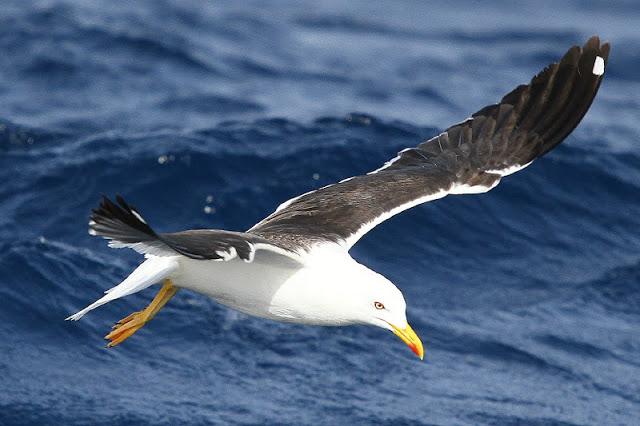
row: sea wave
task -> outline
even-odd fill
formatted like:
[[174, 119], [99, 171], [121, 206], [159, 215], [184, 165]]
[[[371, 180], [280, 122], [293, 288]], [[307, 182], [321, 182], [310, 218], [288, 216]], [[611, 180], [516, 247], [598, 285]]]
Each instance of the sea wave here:
[[[626, 21], [637, 12], [632, 4], [553, 3], [557, 18], [539, 14], [543, 7], [520, 6], [530, 20], [526, 25], [500, 4], [479, 6], [467, 1], [451, 6], [327, 2], [268, 8], [250, 2], [204, 5], [187, 2], [86, 2], [81, 5], [9, 0], [0, 17], [0, 230], [0, 424], [8, 424], [390, 424], [634, 424], [639, 400], [640, 262], [640, 162], [636, 63], [638, 38]], [[593, 22], [602, 23], [602, 36], [614, 42], [609, 71], [589, 115], [563, 145], [483, 196], [451, 196], [413, 209], [381, 224], [351, 251], [356, 259], [389, 277], [406, 295], [409, 319], [426, 344], [426, 363], [419, 363], [387, 332], [365, 327], [317, 328], [267, 322], [228, 310], [199, 295], [182, 290], [153, 322], [116, 350], [105, 350], [101, 338], [116, 320], [148, 303], [149, 291], [106, 305], [74, 324], [62, 321], [124, 278], [142, 259], [134, 251], [109, 249], [103, 241], [86, 235], [88, 216], [102, 195], [123, 194], [159, 231], [205, 228], [246, 230], [290, 197], [377, 168], [405, 147], [413, 146], [499, 97], [593, 32]]]

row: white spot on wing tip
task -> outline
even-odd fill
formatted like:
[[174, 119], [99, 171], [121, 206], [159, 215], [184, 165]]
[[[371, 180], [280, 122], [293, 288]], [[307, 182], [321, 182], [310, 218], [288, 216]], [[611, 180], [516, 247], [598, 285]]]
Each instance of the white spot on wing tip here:
[[600, 76], [604, 74], [605, 68], [605, 63], [603, 58], [599, 56], [596, 56], [593, 67], [592, 71], [594, 75]]

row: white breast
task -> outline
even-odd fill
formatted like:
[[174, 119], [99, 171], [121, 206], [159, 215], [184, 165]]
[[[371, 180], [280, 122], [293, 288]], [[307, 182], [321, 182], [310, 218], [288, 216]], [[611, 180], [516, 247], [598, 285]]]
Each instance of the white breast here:
[[348, 296], [349, 282], [365, 268], [356, 262], [343, 250], [333, 251], [325, 253], [320, 253], [308, 264], [302, 265], [275, 253], [259, 252], [252, 262], [248, 263], [236, 258], [229, 261], [196, 260], [184, 257], [180, 258], [180, 269], [171, 277], [177, 286], [205, 294], [222, 304], [248, 314], [280, 321], [322, 325], [342, 325], [350, 322], [348, 317], [341, 314], [339, 301]]

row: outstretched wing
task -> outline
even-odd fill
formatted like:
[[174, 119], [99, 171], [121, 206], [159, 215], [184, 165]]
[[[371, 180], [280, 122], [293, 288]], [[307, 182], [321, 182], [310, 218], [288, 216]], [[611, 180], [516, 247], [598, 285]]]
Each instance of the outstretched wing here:
[[444, 197], [449, 194], [479, 193], [488, 191], [497, 185], [502, 177], [522, 169], [563, 141], [584, 117], [596, 94], [603, 77], [609, 52], [609, 43], [601, 44], [599, 38], [594, 36], [582, 47], [571, 47], [558, 63], [551, 64], [533, 78], [529, 84], [519, 86], [504, 97], [499, 103], [485, 107], [463, 122], [453, 126], [437, 136], [414, 147], [406, 149], [382, 167], [366, 175], [357, 176], [286, 201], [272, 214], [248, 231], [286, 246], [308, 248], [318, 243], [333, 242], [349, 248], [373, 227], [396, 214], [422, 203]]
[[89, 234], [98, 235], [109, 240], [109, 246], [116, 248], [131, 248], [145, 255], [158, 256], [175, 256], [179, 254], [193, 259], [226, 261], [239, 258], [247, 262], [253, 261], [257, 251], [266, 251], [287, 257], [292, 260], [300, 262], [299, 257], [294, 253], [259, 236], [246, 233], [217, 230], [191, 230], [173, 233], [156, 233], [147, 223], [134, 207], [130, 205], [121, 197], [117, 195], [115, 203], [105, 196], [99, 207], [93, 210], [89, 224]]

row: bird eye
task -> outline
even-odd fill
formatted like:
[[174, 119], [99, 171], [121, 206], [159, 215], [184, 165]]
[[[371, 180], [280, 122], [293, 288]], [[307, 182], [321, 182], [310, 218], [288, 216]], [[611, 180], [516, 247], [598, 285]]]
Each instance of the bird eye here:
[[380, 302], [376, 302], [378, 301], [374, 302], [374, 307], [379, 310], [385, 309], [385, 306]]

